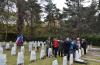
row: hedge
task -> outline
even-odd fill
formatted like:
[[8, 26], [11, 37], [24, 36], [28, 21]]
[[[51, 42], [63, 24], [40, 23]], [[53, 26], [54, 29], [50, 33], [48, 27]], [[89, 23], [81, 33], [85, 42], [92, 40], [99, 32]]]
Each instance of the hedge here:
[[89, 43], [95, 46], [100, 46], [100, 36], [86, 36], [85, 39], [86, 39], [90, 42]]

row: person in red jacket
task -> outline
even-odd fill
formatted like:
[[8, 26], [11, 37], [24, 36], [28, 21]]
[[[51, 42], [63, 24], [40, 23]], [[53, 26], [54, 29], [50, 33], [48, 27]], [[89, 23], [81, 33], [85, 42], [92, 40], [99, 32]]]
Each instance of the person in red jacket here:
[[57, 56], [57, 55], [59, 44], [59, 40], [56, 38], [54, 38], [53, 43], [54, 53], [55, 59]]

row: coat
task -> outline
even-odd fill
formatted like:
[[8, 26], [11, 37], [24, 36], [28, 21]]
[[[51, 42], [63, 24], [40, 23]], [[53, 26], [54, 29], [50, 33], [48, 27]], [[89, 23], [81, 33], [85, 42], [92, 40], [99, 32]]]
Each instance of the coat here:
[[58, 48], [59, 46], [59, 41], [57, 40], [53, 40], [53, 46], [54, 48]]

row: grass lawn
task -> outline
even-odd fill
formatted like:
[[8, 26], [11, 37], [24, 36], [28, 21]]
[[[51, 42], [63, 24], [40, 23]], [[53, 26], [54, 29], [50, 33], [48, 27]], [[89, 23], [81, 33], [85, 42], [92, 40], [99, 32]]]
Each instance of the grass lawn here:
[[[39, 58], [40, 56], [38, 55], [40, 55], [38, 51], [37, 54], [37, 61], [32, 63], [30, 63], [29, 59], [30, 61], [30, 53], [28, 51], [28, 45], [25, 45], [25, 55], [24, 60], [25, 58], [24, 63], [24, 65], [52, 65], [52, 61], [56, 58], [48, 58], [41, 60]], [[16, 65], [17, 59], [17, 55], [15, 56], [11, 56], [11, 50], [4, 50], [4, 52], [7, 56], [7, 65]], [[100, 65], [100, 62], [88, 61], [88, 64], [86, 65]], [[59, 65], [62, 65], [62, 58], [60, 57], [57, 58], [58, 60]], [[82, 64], [74, 63], [74, 65], [85, 65], [87, 64]], [[18, 52], [19, 48], [18, 50], [17, 48], [17, 54]]]

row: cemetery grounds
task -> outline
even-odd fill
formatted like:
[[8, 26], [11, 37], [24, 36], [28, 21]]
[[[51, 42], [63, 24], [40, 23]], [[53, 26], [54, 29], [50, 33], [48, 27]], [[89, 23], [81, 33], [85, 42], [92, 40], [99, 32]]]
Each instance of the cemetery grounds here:
[[[52, 65], [52, 61], [56, 58], [52, 57], [53, 58], [48, 58], [40, 60], [40, 51], [37, 51], [36, 56], [37, 54], [37, 60], [36, 61], [31, 63], [30, 60], [30, 54], [28, 50], [29, 50], [28, 47], [28, 43], [24, 45], [25, 47], [24, 61], [24, 65]], [[87, 60], [87, 64], [74, 63], [74, 65], [100, 65], [100, 50], [92, 50], [88, 52], [87, 55], [83, 56], [82, 58], [86, 60]], [[4, 50], [4, 54], [8, 55], [7, 56], [7, 65], [16, 65], [17, 63], [17, 55], [15, 56], [11, 56], [11, 50]], [[63, 59], [62, 57], [57, 57], [57, 58], [59, 65], [62, 65]], [[18, 54], [18, 50], [19, 50], [17, 47], [17, 52]], [[13, 44], [12, 43], [12, 45], [13, 45]]]

